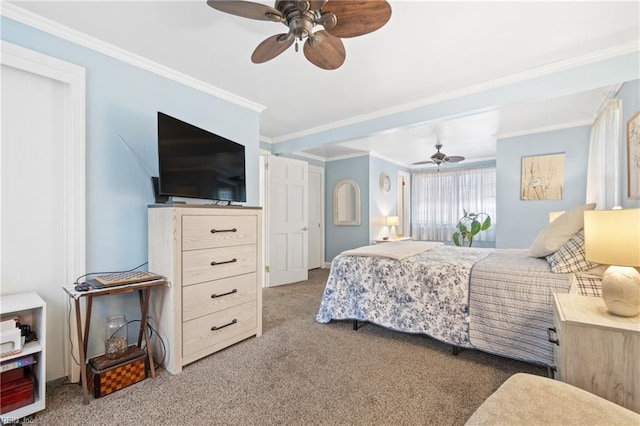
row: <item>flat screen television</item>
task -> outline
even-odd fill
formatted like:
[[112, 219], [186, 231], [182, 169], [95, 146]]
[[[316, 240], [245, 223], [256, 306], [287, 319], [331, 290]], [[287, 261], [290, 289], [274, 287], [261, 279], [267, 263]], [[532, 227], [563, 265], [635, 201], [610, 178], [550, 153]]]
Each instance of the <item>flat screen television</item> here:
[[168, 196], [217, 200], [229, 202], [246, 202], [245, 165], [245, 146], [160, 112], [158, 113], [159, 193]]

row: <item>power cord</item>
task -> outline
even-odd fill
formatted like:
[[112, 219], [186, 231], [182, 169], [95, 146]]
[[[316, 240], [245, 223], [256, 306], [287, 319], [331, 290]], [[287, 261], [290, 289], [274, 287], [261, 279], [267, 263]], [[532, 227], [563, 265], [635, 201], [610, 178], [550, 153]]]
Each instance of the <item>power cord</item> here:
[[[163, 364], [166, 356], [166, 349], [165, 342], [157, 331], [153, 328], [149, 322], [150, 316], [147, 319], [147, 329], [150, 330], [149, 337], [150, 342], [155, 334], [159, 340], [162, 348], [162, 357], [159, 363], [154, 363], [154, 368], [156, 369], [160, 368]], [[137, 322], [141, 322], [141, 320], [130, 320], [127, 324], [135, 323]], [[145, 345], [140, 349], [146, 349], [146, 342]]]
[[[149, 335], [149, 340], [151, 340], [155, 334], [159, 340], [162, 348], [162, 357], [159, 363], [155, 364], [154, 362], [154, 367], [156, 369], [161, 368], [164, 363], [166, 356], [166, 346], [164, 341], [158, 332], [153, 328], [149, 322], [150, 317], [147, 317], [147, 327], [151, 332]], [[76, 358], [74, 354], [74, 350], [73, 342], [71, 338], [71, 331], [68, 338], [71, 348], [71, 355], [73, 360], [76, 365], [80, 366], [79, 362]], [[68, 301], [68, 324], [70, 328], [71, 326], [71, 304], [69, 299]], [[139, 322], [142, 320], [131, 320], [127, 322], [127, 325], [135, 322]], [[141, 349], [146, 349], [146, 345]], [[153, 362], [151, 359], [150, 362]]]

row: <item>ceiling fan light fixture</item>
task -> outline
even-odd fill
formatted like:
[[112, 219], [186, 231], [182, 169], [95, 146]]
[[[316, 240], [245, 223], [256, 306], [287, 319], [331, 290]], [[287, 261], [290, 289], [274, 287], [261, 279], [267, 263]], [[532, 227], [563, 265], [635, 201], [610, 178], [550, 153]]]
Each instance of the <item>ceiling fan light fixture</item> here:
[[[276, 57], [294, 43], [298, 52], [298, 42], [307, 39], [304, 46], [305, 57], [316, 66], [327, 70], [336, 69], [343, 64], [346, 56], [341, 38], [359, 36], [375, 31], [385, 25], [391, 17], [391, 7], [386, 0], [366, 1], [322, 0], [276, 0], [273, 8], [260, 3], [245, 1], [208, 0], [206, 4], [217, 10], [238, 16], [259, 20], [264, 20], [283, 23], [289, 28], [289, 35], [272, 36], [260, 43], [252, 55], [252, 63], [263, 63]], [[320, 26], [324, 29], [313, 32], [315, 26]]]
[[299, 11], [304, 13], [305, 12], [309, 10], [310, 10], [310, 3], [309, 1], [301, 0], [294, 0], [295, 3]]
[[462, 156], [448, 156], [439, 150], [444, 146], [438, 142], [434, 147], [436, 148], [437, 152], [430, 156], [430, 160], [413, 163], [413, 165], [417, 165], [436, 164], [439, 169], [440, 164], [447, 163], [451, 163], [463, 161], [466, 158]]
[[264, 16], [269, 20], [275, 22], [281, 23], [285, 23], [285, 21], [284, 17], [280, 15], [267, 12]]
[[330, 29], [334, 28], [337, 24], [337, 18], [334, 13], [330, 12], [325, 12], [318, 18], [316, 22], [320, 25], [321, 25], [326, 29]]

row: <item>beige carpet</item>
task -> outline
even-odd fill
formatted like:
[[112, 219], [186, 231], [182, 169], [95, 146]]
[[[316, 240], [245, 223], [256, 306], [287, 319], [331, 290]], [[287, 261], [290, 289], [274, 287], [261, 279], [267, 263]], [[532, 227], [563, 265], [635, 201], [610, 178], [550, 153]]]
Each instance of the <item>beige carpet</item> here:
[[364, 425], [463, 424], [476, 408], [512, 374], [522, 372], [545, 375], [543, 368], [466, 349], [457, 356], [452, 355], [446, 345], [424, 336], [402, 334], [369, 324], [354, 332], [350, 322], [315, 323], [315, 319], [328, 270], [311, 271], [309, 281], [264, 290], [264, 333], [262, 337], [249, 339], [187, 366], [180, 375], [172, 376], [162, 369], [155, 380], [149, 379], [82, 406], [81, 389], [77, 384], [66, 384], [61, 380], [47, 384], [47, 409], [36, 416], [32, 423], [47, 425], [182, 425], [191, 424], [214, 425]]

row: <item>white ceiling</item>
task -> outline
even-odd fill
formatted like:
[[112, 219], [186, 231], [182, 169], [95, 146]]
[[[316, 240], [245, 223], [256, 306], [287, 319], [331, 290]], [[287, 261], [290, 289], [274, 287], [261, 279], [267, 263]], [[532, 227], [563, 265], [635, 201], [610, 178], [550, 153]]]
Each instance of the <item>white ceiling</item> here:
[[[437, 140], [444, 144], [443, 152], [473, 160], [495, 158], [495, 138], [592, 123], [602, 102], [612, 95], [623, 81], [614, 70], [608, 73], [588, 66], [592, 63], [620, 58], [640, 51], [640, 1], [593, 1], [579, 2], [390, 1], [393, 10], [390, 22], [375, 33], [343, 40], [348, 54], [344, 66], [331, 72], [317, 68], [292, 48], [266, 64], [251, 64], [250, 55], [261, 41], [274, 34], [287, 32], [283, 24], [245, 19], [213, 10], [203, 1], [73, 1], [10, 1], [19, 7], [266, 107], [261, 116], [261, 138], [280, 152], [297, 151], [328, 159], [364, 150], [406, 166], [429, 157]], [[340, 137], [330, 135], [334, 128], [344, 129]], [[521, 95], [528, 86], [528, 96]], [[635, 78], [640, 78], [636, 65]]]

